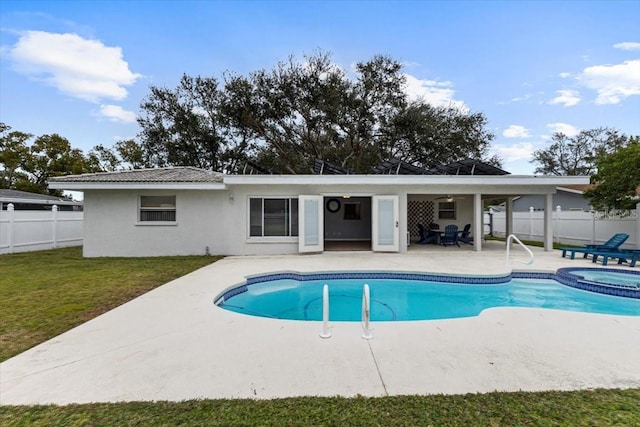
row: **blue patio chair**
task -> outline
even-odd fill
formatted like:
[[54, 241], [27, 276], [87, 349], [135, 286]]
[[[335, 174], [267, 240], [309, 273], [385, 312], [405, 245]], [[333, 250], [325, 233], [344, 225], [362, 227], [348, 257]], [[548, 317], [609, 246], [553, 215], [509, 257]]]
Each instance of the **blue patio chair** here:
[[453, 224], [445, 226], [444, 233], [440, 238], [440, 242], [443, 246], [452, 245], [460, 246], [458, 242], [458, 226]]
[[416, 243], [420, 244], [437, 243], [437, 239], [438, 235], [427, 230], [422, 224], [418, 224], [418, 228], [420, 236], [420, 240]]
[[459, 233], [458, 241], [468, 244], [473, 244], [471, 243], [470, 230], [471, 224], [466, 224], [461, 232], [460, 230]]
[[562, 257], [565, 257], [567, 252], [570, 252], [570, 259], [574, 259], [576, 253], [583, 253], [583, 258], [587, 258], [588, 255], [597, 252], [618, 252], [621, 246], [629, 237], [629, 235], [625, 233], [617, 233], [611, 237], [608, 241], [603, 244], [588, 244], [581, 248], [560, 247], [558, 249], [562, 250]]

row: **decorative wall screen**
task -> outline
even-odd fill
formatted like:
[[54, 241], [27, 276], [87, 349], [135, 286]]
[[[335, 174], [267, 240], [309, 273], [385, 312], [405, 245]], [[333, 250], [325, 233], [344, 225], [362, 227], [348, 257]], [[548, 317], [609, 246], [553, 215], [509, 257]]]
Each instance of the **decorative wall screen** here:
[[428, 228], [429, 224], [434, 221], [434, 203], [431, 201], [408, 201], [408, 207], [407, 211], [408, 219], [408, 229], [410, 233], [410, 237], [411, 241], [417, 241], [420, 237], [418, 229], [418, 223]]

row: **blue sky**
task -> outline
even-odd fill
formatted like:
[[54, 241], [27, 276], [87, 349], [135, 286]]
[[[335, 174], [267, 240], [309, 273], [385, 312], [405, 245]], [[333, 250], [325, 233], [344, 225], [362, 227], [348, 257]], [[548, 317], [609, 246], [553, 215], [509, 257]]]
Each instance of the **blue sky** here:
[[421, 96], [435, 105], [455, 105], [485, 114], [496, 137], [491, 150], [503, 158], [503, 167], [515, 174], [531, 174], [536, 166], [529, 162], [533, 151], [550, 145], [550, 136], [558, 130], [570, 135], [584, 129], [607, 126], [635, 136], [640, 134], [640, 1], [388, 1], [55, 1], [3, 0], [0, 6], [0, 120], [18, 130], [38, 135], [58, 133], [87, 153], [97, 143], [110, 147], [117, 141], [135, 137], [139, 130], [134, 118], [151, 85], [175, 88], [183, 74], [221, 77], [226, 70], [244, 74], [263, 68], [270, 69], [293, 54], [298, 58], [319, 49], [333, 53], [334, 62], [346, 70], [376, 54], [386, 54], [404, 63], [409, 97]]

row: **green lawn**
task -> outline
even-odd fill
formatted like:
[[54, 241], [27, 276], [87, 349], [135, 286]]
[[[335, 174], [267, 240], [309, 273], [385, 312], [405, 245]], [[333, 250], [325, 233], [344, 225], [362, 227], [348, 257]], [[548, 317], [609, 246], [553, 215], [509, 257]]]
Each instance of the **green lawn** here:
[[4, 360], [74, 327], [158, 286], [213, 262], [216, 258], [201, 256], [181, 257], [127, 258], [82, 258], [80, 246], [55, 250], [4, 255], [0, 255], [0, 361]]
[[452, 396], [437, 395], [427, 396], [403, 396], [379, 398], [317, 398], [309, 397], [266, 400], [204, 400], [177, 402], [94, 404], [59, 406], [26, 406], [0, 407], [0, 425], [9, 426], [263, 426], [495, 426], [640, 426], [640, 389], [628, 390], [601, 390], [574, 392], [506, 393], [473, 394]]
[[[239, 426], [562, 426], [640, 426], [640, 389], [624, 390], [594, 390], [574, 392], [496, 393], [459, 395], [403, 396], [376, 398], [305, 397], [269, 400], [204, 400], [177, 402], [150, 402], [106, 403], [58, 406], [0, 406], [0, 425], [7, 426]], [[42, 342], [161, 284], [215, 261], [213, 257], [183, 257], [82, 259], [80, 247], [0, 256], [0, 361]]]

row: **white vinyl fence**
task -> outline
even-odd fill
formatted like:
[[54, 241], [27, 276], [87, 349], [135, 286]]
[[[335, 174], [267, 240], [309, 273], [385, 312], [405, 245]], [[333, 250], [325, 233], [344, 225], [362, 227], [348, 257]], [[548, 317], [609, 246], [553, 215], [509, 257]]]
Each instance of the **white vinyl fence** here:
[[[557, 243], [577, 245], [592, 244], [599, 244], [605, 242], [615, 233], [624, 233], [629, 234], [629, 238], [622, 247], [630, 249], [635, 248], [640, 248], [640, 203], [636, 209], [625, 213], [569, 211], [562, 211], [559, 205], [552, 214], [553, 232], [553, 242]], [[531, 210], [527, 212], [513, 212], [513, 234], [522, 239], [542, 242], [544, 238], [544, 212]], [[485, 214], [485, 224], [492, 224], [492, 235], [505, 238], [506, 228], [506, 212], [494, 212], [490, 214]]]
[[56, 205], [52, 206], [52, 211], [15, 211], [13, 205], [9, 203], [7, 211], [0, 211], [0, 254], [52, 249], [62, 247], [83, 245], [83, 212], [71, 211], [59, 211]]

